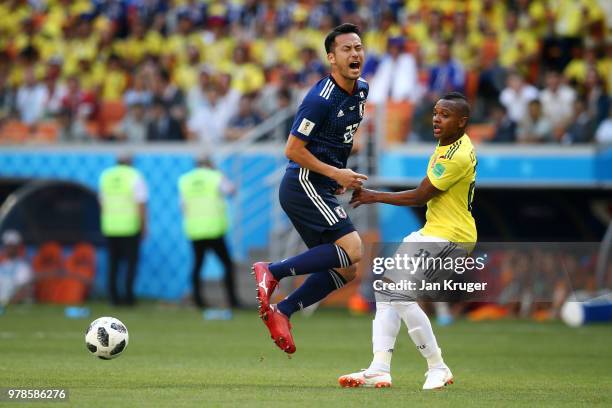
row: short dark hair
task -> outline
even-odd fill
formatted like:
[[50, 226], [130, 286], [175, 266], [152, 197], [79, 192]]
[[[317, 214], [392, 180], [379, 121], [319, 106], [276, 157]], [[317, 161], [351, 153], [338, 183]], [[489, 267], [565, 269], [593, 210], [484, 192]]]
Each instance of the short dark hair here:
[[535, 105], [540, 106], [542, 105], [540, 101], [541, 100], [535, 99], [532, 100], [528, 102], [528, 106]]
[[442, 100], [447, 100], [457, 102], [460, 109], [460, 113], [464, 116], [470, 117], [470, 106], [466, 98], [462, 93], [456, 92], [450, 92], [439, 98]]
[[350, 33], [354, 33], [361, 37], [360, 29], [356, 25], [349, 23], [345, 23], [336, 27], [326, 36], [325, 41], [325, 49], [327, 54], [333, 51], [332, 49], [335, 41], [336, 37], [340, 35]]

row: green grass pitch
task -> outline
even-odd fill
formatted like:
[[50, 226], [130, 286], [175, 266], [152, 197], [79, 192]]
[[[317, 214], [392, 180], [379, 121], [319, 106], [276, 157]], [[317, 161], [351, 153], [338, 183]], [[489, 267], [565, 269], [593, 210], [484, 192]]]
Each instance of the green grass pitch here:
[[[115, 309], [93, 303], [91, 319], [71, 320], [64, 318], [62, 307], [24, 306], [12, 307], [0, 319], [0, 387], [41, 388], [65, 387], [69, 390], [69, 403], [0, 403], [13, 406], [145, 407], [292, 406], [472, 407], [513, 406], [612, 406], [612, 326], [598, 326], [570, 329], [557, 322], [540, 324], [524, 321], [507, 321], [484, 323], [459, 322], [451, 326], [434, 328], [448, 364], [454, 373], [457, 382], [441, 391], [425, 393], [420, 390], [426, 368], [403, 327], [394, 355], [393, 368], [393, 389], [340, 389], [337, 384], [337, 376], [368, 366], [371, 355], [371, 316], [355, 317], [338, 310], [320, 310], [309, 319], [297, 314], [293, 320], [297, 351], [291, 359], [275, 347], [255, 312], [239, 312], [232, 321], [204, 321], [195, 310], [144, 304], [135, 309]], [[91, 356], [84, 346], [84, 331], [92, 319], [104, 315], [116, 316], [128, 326], [131, 341], [123, 355], [116, 360], [104, 361]]]

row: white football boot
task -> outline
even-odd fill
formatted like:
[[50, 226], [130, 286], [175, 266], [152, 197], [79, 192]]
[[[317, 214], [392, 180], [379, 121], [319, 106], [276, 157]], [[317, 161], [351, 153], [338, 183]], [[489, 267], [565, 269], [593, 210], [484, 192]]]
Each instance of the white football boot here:
[[364, 369], [359, 372], [349, 374], [339, 377], [338, 381], [341, 387], [361, 387], [382, 388], [391, 387], [392, 381], [390, 373], [369, 371]]
[[423, 386], [423, 390], [429, 390], [440, 389], [447, 385], [453, 384], [454, 381], [453, 376], [450, 370], [447, 366], [445, 366], [438, 368], [431, 368], [425, 373], [426, 380]]

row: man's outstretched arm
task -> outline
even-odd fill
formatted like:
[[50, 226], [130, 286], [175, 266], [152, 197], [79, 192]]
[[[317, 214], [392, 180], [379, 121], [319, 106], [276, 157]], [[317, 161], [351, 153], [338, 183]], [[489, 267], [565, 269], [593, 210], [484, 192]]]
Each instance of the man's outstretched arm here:
[[397, 192], [383, 192], [361, 188], [354, 191], [350, 202], [354, 209], [363, 204], [382, 203], [400, 206], [423, 206], [431, 199], [442, 192], [442, 191], [433, 186], [428, 177], [425, 177], [416, 189], [408, 190]]

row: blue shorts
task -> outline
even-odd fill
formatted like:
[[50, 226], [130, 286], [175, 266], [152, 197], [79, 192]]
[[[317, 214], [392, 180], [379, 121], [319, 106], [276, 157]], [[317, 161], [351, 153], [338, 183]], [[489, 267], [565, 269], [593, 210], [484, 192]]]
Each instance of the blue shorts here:
[[326, 243], [332, 243], [343, 236], [356, 230], [343, 207], [339, 203], [334, 193], [336, 187], [327, 182], [324, 177], [303, 168], [296, 169], [288, 168], [280, 185], [279, 194], [280, 204], [305, 243], [309, 248]]

